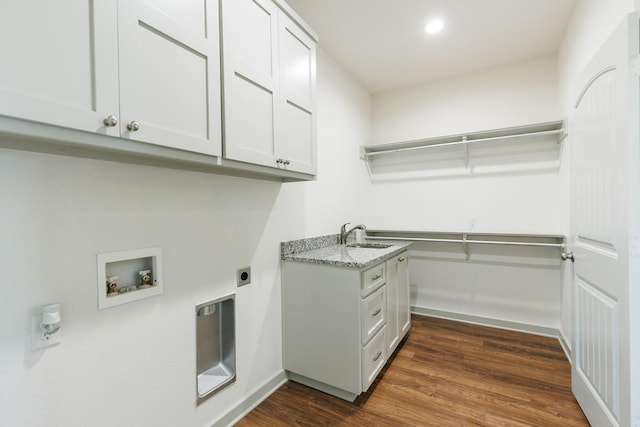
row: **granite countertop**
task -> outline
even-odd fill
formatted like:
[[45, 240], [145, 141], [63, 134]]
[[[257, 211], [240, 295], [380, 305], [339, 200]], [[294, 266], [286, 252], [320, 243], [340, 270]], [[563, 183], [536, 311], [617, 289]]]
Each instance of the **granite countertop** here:
[[338, 245], [338, 235], [332, 235], [281, 243], [281, 260], [290, 261], [332, 265], [342, 267], [367, 268], [394, 256], [405, 250], [410, 246], [412, 242], [387, 240], [365, 240], [364, 243], [383, 244], [392, 245], [387, 248], [369, 248], [351, 247], [347, 246], [356, 242], [352, 239], [348, 240], [348, 245]]

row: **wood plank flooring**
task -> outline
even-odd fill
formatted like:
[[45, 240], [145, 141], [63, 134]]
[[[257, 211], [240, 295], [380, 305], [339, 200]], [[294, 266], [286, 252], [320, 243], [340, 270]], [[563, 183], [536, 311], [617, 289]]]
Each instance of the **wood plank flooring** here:
[[280, 388], [239, 422], [237, 426], [501, 426], [589, 426], [571, 391], [570, 366], [560, 345], [556, 339], [423, 316], [413, 315], [411, 332], [369, 390], [350, 403], [290, 381]]

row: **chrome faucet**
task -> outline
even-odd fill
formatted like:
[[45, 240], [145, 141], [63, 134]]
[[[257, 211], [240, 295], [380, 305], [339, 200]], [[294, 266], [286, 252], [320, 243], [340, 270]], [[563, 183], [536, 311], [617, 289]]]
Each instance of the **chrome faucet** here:
[[346, 223], [341, 226], [340, 235], [340, 244], [342, 245], [346, 244], [346, 241], [349, 234], [355, 230], [358, 229], [365, 231], [366, 231], [366, 227], [362, 224], [357, 225], [353, 227], [347, 231], [346, 226], [351, 223]]

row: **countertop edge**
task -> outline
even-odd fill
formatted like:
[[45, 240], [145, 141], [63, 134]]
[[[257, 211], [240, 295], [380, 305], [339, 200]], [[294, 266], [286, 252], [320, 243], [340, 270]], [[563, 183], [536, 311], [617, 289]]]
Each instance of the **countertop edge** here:
[[[375, 243], [388, 243], [394, 245], [390, 248], [386, 249], [369, 249], [366, 251], [371, 251], [372, 257], [365, 260], [367, 261], [351, 260], [348, 261], [344, 260], [328, 259], [327, 255], [314, 256], [317, 250], [301, 252], [282, 256], [281, 260], [287, 262], [296, 262], [314, 264], [331, 265], [329, 266], [363, 269], [374, 265], [384, 261], [405, 251], [412, 245], [412, 242], [400, 241], [391, 240], [376, 240]], [[337, 245], [321, 248], [331, 255], [337, 254], [338, 250], [342, 250], [345, 246]]]

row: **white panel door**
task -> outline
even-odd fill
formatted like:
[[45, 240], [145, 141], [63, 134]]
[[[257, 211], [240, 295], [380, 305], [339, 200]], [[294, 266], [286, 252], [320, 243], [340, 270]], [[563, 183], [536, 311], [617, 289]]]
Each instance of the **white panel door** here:
[[119, 132], [118, 127], [105, 127], [104, 120], [108, 115], [118, 116], [118, 76], [117, 9], [115, 0], [96, 1], [74, 0], [47, 1], [21, 0], [0, 2], [0, 56], [2, 63], [0, 67], [0, 114], [71, 128], [117, 136]]
[[301, 172], [315, 174], [316, 170], [315, 150], [316, 138], [315, 95], [316, 81], [316, 43], [290, 19], [282, 13], [279, 18], [279, 49], [280, 87], [280, 108], [282, 124], [280, 128], [282, 133], [278, 139], [276, 154], [279, 158], [287, 159], [284, 168]]
[[236, 160], [274, 167], [278, 166], [275, 155], [275, 138], [278, 133], [276, 117], [278, 82], [278, 68], [274, 62], [278, 57], [278, 45], [277, 8], [270, 0], [222, 0], [224, 88], [225, 157]]
[[[156, 0], [157, 8], [168, 9], [166, 13], [139, 1], [124, 0], [119, 2], [119, 27], [121, 130], [122, 137], [185, 150], [214, 155], [221, 155], [221, 125], [218, 3], [214, 0], [185, 3], [185, 8], [178, 8], [182, 14], [172, 10], [169, 3]], [[170, 17], [168, 13], [176, 14]]]
[[571, 248], [574, 253], [574, 295], [573, 299], [574, 337], [572, 356], [572, 391], [593, 426], [631, 426], [633, 404], [638, 409], [638, 394], [631, 388], [638, 375], [630, 365], [640, 363], [638, 358], [631, 357], [639, 339], [631, 337], [630, 289], [638, 287], [638, 248], [632, 250], [632, 242], [638, 238], [640, 183], [638, 176], [640, 168], [638, 132], [638, 75], [630, 77], [629, 60], [637, 61], [638, 47], [638, 15], [634, 16], [617, 30], [592, 60], [577, 83], [575, 108], [570, 119], [572, 216]]

